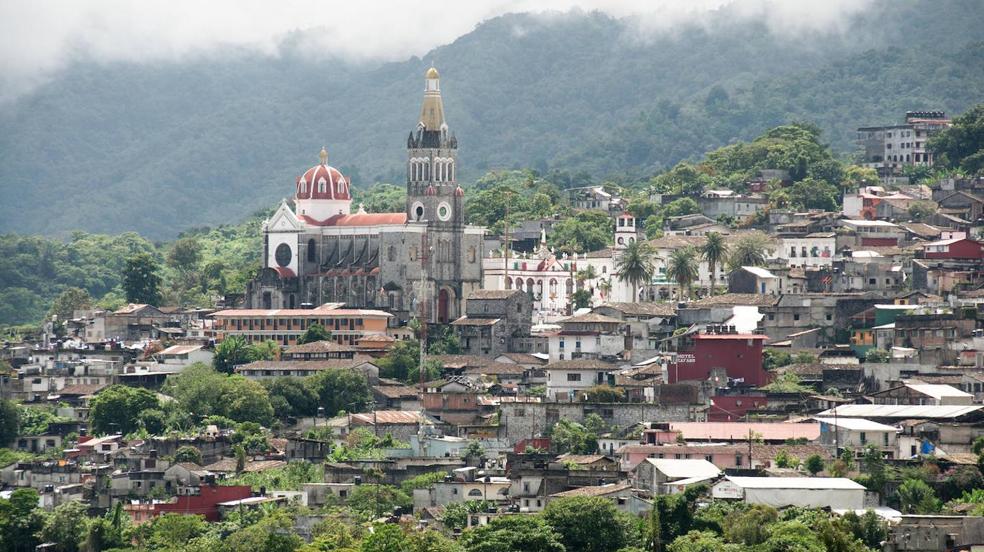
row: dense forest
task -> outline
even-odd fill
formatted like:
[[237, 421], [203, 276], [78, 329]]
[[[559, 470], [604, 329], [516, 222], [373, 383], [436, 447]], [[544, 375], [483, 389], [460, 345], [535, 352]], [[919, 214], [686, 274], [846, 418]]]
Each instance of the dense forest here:
[[0, 108], [0, 231], [68, 236], [75, 230], [109, 233], [135, 231], [152, 239], [172, 239], [187, 228], [233, 222], [290, 194], [295, 176], [317, 160], [317, 151], [326, 144], [333, 162], [359, 186], [402, 182], [404, 136], [415, 125], [425, 68], [433, 61], [441, 70], [448, 120], [461, 143], [461, 177], [470, 184], [488, 171], [530, 167], [545, 175], [559, 168], [585, 180], [631, 181], [647, 178], [722, 145], [753, 138], [769, 127], [800, 121], [815, 123], [838, 156], [850, 155], [856, 126], [898, 121], [908, 109], [967, 110], [984, 88], [984, 44], [979, 42], [984, 12], [975, 0], [878, 0], [831, 32], [783, 32], [721, 8], [700, 21], [675, 26], [672, 32], [647, 31], [640, 21], [579, 12], [549, 16], [509, 15], [489, 20], [452, 43], [403, 62], [354, 65], [334, 58], [314, 59], [285, 39], [278, 56], [259, 57], [233, 52], [152, 64], [78, 62], [33, 92]]

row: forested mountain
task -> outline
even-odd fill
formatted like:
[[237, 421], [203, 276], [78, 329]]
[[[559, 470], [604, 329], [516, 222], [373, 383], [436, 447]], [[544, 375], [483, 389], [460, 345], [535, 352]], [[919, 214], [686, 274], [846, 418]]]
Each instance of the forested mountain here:
[[485, 22], [470, 33], [419, 58], [397, 63], [357, 65], [301, 54], [289, 38], [274, 58], [229, 51], [170, 64], [77, 63], [32, 93], [0, 108], [0, 232], [65, 234], [74, 229], [101, 232], [136, 231], [153, 238], [168, 238], [189, 227], [232, 222], [291, 193], [295, 175], [316, 161], [319, 148], [326, 144], [333, 162], [360, 187], [379, 181], [402, 183], [405, 137], [417, 121], [424, 69], [432, 62], [441, 70], [447, 117], [461, 144], [461, 176], [471, 180], [493, 168], [531, 167], [540, 170], [586, 171], [591, 178], [646, 177], [732, 141], [754, 137], [770, 127], [792, 121], [816, 122], [837, 151], [850, 154], [855, 127], [898, 120], [906, 109], [941, 109], [956, 113], [979, 101], [984, 87], [984, 44], [978, 42], [984, 15], [977, 0], [877, 0], [834, 33], [774, 33], [766, 24], [737, 17], [725, 9], [668, 31], [651, 32], [639, 21], [578, 12], [551, 16], [508, 15]]

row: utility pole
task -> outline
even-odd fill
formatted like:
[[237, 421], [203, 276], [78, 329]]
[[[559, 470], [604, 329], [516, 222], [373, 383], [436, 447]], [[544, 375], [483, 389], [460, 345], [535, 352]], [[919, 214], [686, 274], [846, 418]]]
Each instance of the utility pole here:
[[508, 289], [509, 275], [509, 252], [511, 248], [510, 235], [510, 230], [508, 218], [509, 212], [509, 206], [508, 195], [505, 207], [505, 216], [504, 214], [505, 230], [504, 259], [505, 259], [504, 270], [504, 277], [503, 281], [504, 289]]

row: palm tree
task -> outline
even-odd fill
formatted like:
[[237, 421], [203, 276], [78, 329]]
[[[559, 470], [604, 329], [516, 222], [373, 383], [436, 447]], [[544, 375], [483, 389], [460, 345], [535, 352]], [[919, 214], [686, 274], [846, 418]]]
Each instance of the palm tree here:
[[700, 253], [702, 258], [707, 261], [711, 280], [710, 292], [713, 296], [716, 282], [716, 268], [722, 266], [729, 253], [729, 248], [722, 235], [717, 232], [711, 232], [707, 234], [705, 243], [700, 249]]
[[588, 265], [583, 268], [577, 271], [576, 275], [576, 279], [579, 284], [584, 284], [598, 277], [597, 271], [593, 265]]
[[760, 232], [754, 232], [743, 235], [734, 245], [728, 258], [728, 265], [730, 270], [735, 270], [743, 266], [763, 266], [766, 262], [766, 254], [774, 248], [771, 239], [766, 235]]
[[600, 293], [603, 299], [607, 299], [608, 295], [611, 290], [611, 283], [610, 279], [603, 279], [598, 282], [597, 286]]
[[648, 282], [655, 270], [653, 259], [655, 253], [649, 245], [639, 240], [630, 242], [622, 252], [616, 266], [619, 281], [628, 281], [632, 286], [632, 301], [638, 301], [637, 289], [639, 285]]
[[698, 255], [696, 250], [692, 247], [684, 247], [674, 250], [671, 254], [667, 264], [666, 274], [668, 278], [676, 281], [679, 287], [678, 299], [682, 299], [685, 287], [688, 291], [693, 283], [699, 277], [698, 266]]

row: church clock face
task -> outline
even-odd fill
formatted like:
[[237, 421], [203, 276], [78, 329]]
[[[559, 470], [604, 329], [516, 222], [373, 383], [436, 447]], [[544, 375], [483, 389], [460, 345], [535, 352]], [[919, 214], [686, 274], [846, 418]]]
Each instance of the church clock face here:
[[285, 267], [289, 265], [292, 259], [292, 252], [290, 247], [286, 244], [280, 244], [275, 251], [275, 259], [278, 265], [282, 267]]

